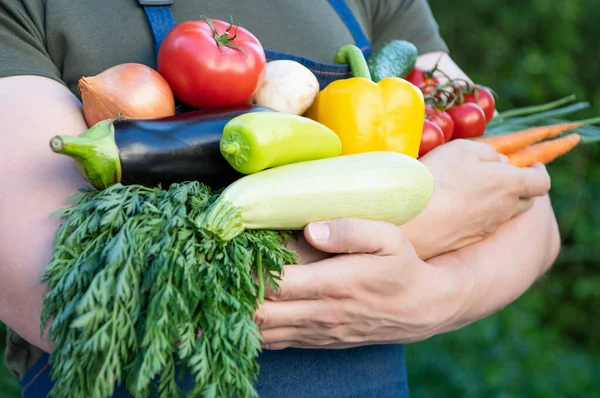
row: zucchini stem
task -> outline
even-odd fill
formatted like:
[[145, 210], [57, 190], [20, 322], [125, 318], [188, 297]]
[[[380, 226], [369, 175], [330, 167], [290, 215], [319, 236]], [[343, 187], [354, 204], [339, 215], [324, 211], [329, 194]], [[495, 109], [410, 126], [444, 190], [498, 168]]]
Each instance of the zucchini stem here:
[[357, 46], [349, 44], [344, 46], [339, 49], [334, 58], [334, 62], [342, 64], [349, 64], [354, 77], [358, 77], [367, 79], [372, 80], [371, 74], [368, 65], [364, 56], [361, 50]]
[[241, 208], [235, 206], [230, 202], [222, 197], [219, 197], [209, 208], [205, 214], [198, 222], [198, 226], [212, 233], [222, 240], [227, 241], [233, 239], [244, 231], [245, 229], [243, 221]]
[[106, 120], [98, 123], [87, 130], [78, 136], [58, 135], [51, 138], [49, 143], [52, 151], [56, 153], [68, 156], [74, 159], [76, 167], [83, 177], [92, 185], [98, 189], [104, 189], [111, 185], [121, 181], [121, 167], [118, 149], [114, 137], [114, 126], [112, 120]]

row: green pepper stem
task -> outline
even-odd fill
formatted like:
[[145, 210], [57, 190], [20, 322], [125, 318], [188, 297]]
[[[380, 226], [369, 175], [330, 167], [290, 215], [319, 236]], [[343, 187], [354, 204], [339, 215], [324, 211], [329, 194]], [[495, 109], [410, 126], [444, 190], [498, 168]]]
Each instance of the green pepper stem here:
[[361, 50], [357, 46], [349, 44], [344, 46], [339, 49], [334, 58], [334, 62], [341, 64], [349, 64], [354, 77], [359, 77], [367, 79], [372, 80], [371, 74], [368, 65], [364, 56]]
[[103, 189], [121, 181], [121, 167], [118, 149], [114, 137], [114, 129], [113, 120], [106, 120], [98, 123], [78, 136], [60, 135], [52, 137], [49, 143], [52, 151], [56, 153], [68, 156], [74, 159], [76, 167], [83, 177], [92, 185], [98, 189]]
[[235, 142], [231, 142], [222, 145], [221, 148], [224, 153], [235, 156], [239, 154], [241, 150], [239, 143]]

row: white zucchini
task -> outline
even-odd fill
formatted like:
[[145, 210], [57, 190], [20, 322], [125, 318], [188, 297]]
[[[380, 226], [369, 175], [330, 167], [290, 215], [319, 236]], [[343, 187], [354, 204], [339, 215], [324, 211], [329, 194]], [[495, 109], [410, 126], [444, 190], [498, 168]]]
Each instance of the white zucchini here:
[[368, 152], [284, 165], [245, 176], [228, 186], [211, 206], [201, 225], [224, 240], [232, 239], [245, 229], [302, 230], [308, 223], [336, 218], [350, 217], [385, 221], [401, 225], [417, 216], [425, 207], [431, 198], [434, 187], [434, 179], [428, 169], [419, 161], [406, 155], [394, 152]]

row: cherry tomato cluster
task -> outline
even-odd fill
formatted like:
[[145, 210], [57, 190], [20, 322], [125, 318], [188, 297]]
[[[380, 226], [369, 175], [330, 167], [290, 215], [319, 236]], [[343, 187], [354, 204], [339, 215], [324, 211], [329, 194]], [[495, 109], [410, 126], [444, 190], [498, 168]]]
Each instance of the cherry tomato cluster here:
[[421, 89], [424, 95], [426, 104], [425, 119], [419, 157], [424, 155], [435, 148], [451, 140], [477, 137], [483, 135], [488, 124], [495, 112], [495, 97], [489, 88], [460, 79], [451, 79], [446, 76], [446, 81], [442, 83], [438, 77], [441, 72], [436, 67], [431, 70], [426, 70], [416, 67], [404, 78]]

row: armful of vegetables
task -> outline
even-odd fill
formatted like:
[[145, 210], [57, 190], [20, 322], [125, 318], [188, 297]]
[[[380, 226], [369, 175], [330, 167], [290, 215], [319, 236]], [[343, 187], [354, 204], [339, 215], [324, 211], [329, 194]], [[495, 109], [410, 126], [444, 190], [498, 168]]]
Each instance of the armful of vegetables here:
[[[83, 189], [70, 207], [55, 214], [62, 219], [53, 244], [53, 256], [42, 277], [48, 292], [44, 298], [40, 332], [52, 322], [48, 336], [55, 344], [51, 355], [52, 397], [110, 397], [122, 382], [133, 396], [227, 396], [254, 397], [261, 338], [253, 317], [267, 285], [275, 290], [284, 265], [297, 263], [297, 253], [285, 247], [290, 236], [310, 222], [346, 216], [385, 221], [400, 225], [419, 215], [432, 197], [434, 178], [417, 158], [424, 114], [423, 94], [413, 85], [394, 76], [372, 82], [366, 61], [357, 46], [345, 46], [334, 61], [351, 64], [356, 77], [335, 82], [321, 91], [313, 72], [293, 61], [275, 61], [265, 64], [263, 47], [251, 33], [222, 21], [207, 19], [178, 25], [161, 45], [157, 72], [140, 65], [124, 64], [79, 82], [89, 129], [78, 136], [52, 136], [50, 146], [55, 153], [72, 157], [78, 170], [95, 189]], [[374, 73], [405, 73], [393, 66], [395, 44], [382, 50], [390, 61], [387, 66], [375, 59]], [[190, 106], [221, 109], [175, 115], [173, 94]], [[186, 391], [177, 382], [180, 369], [191, 373], [195, 386]], [[207, 62], [200, 49], [220, 52], [222, 64]], [[181, 47], [177, 36], [189, 28], [197, 39]], [[411, 64], [412, 49], [404, 47], [408, 57], [401, 69]], [[311, 106], [313, 117], [300, 116]], [[204, 96], [206, 87], [217, 96]], [[384, 135], [374, 126], [384, 126]], [[254, 105], [244, 104], [253, 96]]]
[[[49, 335], [55, 344], [51, 356], [52, 376], [56, 381], [50, 396], [112, 396], [116, 385], [123, 382], [133, 396], [147, 396], [153, 392], [165, 396], [255, 396], [254, 383], [258, 374], [257, 356], [260, 352], [260, 333], [252, 318], [268, 284], [275, 291], [284, 265], [297, 263], [297, 254], [286, 248], [289, 231], [302, 229], [309, 222], [339, 217], [358, 217], [402, 224], [419, 214], [431, 198], [434, 186], [433, 177], [421, 162], [405, 154], [382, 151], [298, 161], [313, 156], [335, 155], [340, 148], [340, 141], [331, 130], [295, 115], [274, 114], [263, 120], [293, 123], [290, 132], [329, 144], [320, 154], [306, 146], [301, 158], [285, 157], [296, 162], [278, 166], [272, 159], [262, 164], [262, 150], [295, 148], [268, 144], [249, 147], [247, 166], [253, 171], [261, 169], [268, 163], [269, 168], [238, 178], [218, 195], [199, 181], [176, 182], [164, 189], [136, 184], [125, 185], [108, 178], [108, 187], [101, 190], [86, 190], [75, 198], [75, 204], [59, 213], [62, 222], [55, 239], [53, 257], [42, 278], [48, 290], [43, 303], [42, 330], [53, 320]], [[253, 124], [263, 112], [241, 114], [231, 120], [231, 132], [240, 133], [249, 140], [261, 138], [263, 133]], [[89, 142], [93, 137], [83, 136], [82, 150], [70, 153], [91, 177], [89, 156], [100, 148]], [[177, 382], [175, 369], [189, 371], [196, 382], [192, 390], [184, 390]], [[155, 133], [170, 134], [165, 124], [147, 120]], [[144, 139], [136, 120], [131, 122], [137, 139]], [[101, 134], [114, 141], [109, 121]], [[53, 147], [68, 140], [53, 139]], [[249, 131], [235, 127], [241, 122]], [[112, 146], [117, 153], [125, 146]]]

